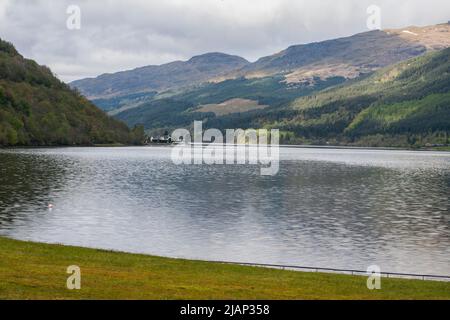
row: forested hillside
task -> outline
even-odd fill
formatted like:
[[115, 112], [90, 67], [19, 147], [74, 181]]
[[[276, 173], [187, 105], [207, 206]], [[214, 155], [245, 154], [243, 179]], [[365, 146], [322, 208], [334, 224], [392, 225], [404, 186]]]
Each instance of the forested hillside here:
[[[448, 144], [450, 129], [450, 48], [417, 58], [383, 69], [366, 78], [332, 88], [310, 96], [297, 99], [276, 115], [268, 116], [264, 119], [260, 119], [260, 123], [274, 127], [290, 133], [289, 138], [298, 142], [329, 143], [338, 143], [380, 146], [386, 145], [395, 146], [420, 146], [428, 144]], [[277, 120], [269, 121], [276, 116]]]
[[57, 79], [47, 67], [39, 66], [36, 62], [23, 58], [10, 43], [0, 40], [0, 146], [31, 145], [86, 145], [110, 143], [140, 143], [143, 137], [143, 132], [138, 128], [131, 132], [125, 124], [111, 118], [86, 99]]
[[[343, 82], [345, 78], [335, 77], [324, 80], [317, 79], [313, 82], [294, 85], [284, 84], [282, 75], [257, 79], [247, 79], [243, 78], [228, 80], [222, 82], [205, 84], [186, 91], [178, 92], [168, 92], [154, 96], [152, 101], [144, 103], [138, 107], [127, 109], [114, 115], [117, 118], [132, 126], [139, 124], [144, 125], [148, 132], [152, 134], [181, 127], [189, 127], [194, 120], [204, 120], [206, 125], [222, 128], [248, 127], [253, 120], [257, 118], [259, 114], [266, 114], [271, 111], [275, 111], [294, 99]], [[266, 105], [265, 109], [246, 112], [230, 105], [227, 106], [235, 111], [218, 118], [215, 113], [203, 111], [205, 105], [221, 103], [236, 97], [248, 100], [260, 105]]]

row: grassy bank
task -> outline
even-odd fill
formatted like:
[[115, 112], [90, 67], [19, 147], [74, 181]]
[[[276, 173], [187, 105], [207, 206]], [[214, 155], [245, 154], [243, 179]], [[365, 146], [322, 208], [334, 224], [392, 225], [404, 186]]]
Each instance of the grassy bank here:
[[[365, 277], [317, 273], [287, 271], [175, 259], [164, 258], [75, 247], [24, 242], [0, 238], [0, 299], [450, 299], [450, 283], [429, 281], [393, 279], [382, 279], [382, 290], [367, 290]], [[66, 290], [66, 268], [70, 265], [78, 265], [81, 269], [81, 290]]]

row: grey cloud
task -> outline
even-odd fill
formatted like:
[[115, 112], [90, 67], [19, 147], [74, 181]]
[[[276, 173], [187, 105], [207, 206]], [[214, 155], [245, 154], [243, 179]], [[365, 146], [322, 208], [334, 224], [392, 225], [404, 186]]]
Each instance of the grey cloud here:
[[[444, 22], [450, 18], [450, 2], [446, 0], [345, 0], [341, 1], [327, 0], [169, 0], [162, 1], [132, 0], [125, 1], [115, 0], [90, 1], [86, 0], [0, 0], [0, 37], [14, 43], [22, 54], [50, 67], [59, 77], [65, 81], [152, 64], [159, 64], [180, 59], [187, 59], [194, 55], [214, 51], [240, 55], [250, 60], [279, 51], [290, 45], [328, 39], [366, 31], [366, 8], [373, 3], [382, 7], [382, 22], [384, 29], [412, 25], [424, 25]], [[82, 13], [82, 29], [74, 31], [66, 28], [66, 7], [71, 4], [79, 5]]]

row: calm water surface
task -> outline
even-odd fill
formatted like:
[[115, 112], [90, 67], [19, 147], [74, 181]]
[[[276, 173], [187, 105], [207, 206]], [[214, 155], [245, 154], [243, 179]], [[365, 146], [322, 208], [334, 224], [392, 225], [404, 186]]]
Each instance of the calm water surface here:
[[[104, 248], [166, 256], [204, 259], [308, 265], [326, 267], [366, 269], [370, 264], [378, 264], [384, 271], [441, 274], [450, 275], [450, 153], [394, 151], [282, 148], [280, 170], [277, 176], [260, 176], [260, 167], [251, 165], [174, 165], [170, 159], [170, 147], [137, 147], [133, 148], [73, 148], [0, 150], [0, 235], [29, 240]], [[52, 210], [47, 209], [47, 203], [55, 204]]]

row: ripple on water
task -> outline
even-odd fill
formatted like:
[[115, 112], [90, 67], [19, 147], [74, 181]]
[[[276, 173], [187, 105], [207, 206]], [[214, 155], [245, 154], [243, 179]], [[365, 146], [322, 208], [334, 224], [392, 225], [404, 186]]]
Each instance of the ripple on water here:
[[[379, 264], [384, 271], [450, 274], [450, 153], [438, 152], [281, 148], [280, 172], [275, 177], [259, 176], [259, 167], [248, 165], [174, 165], [170, 160], [170, 148], [73, 148], [0, 150], [0, 234], [22, 239], [97, 247], [178, 257], [308, 265], [327, 267], [365, 269], [372, 264]], [[48, 202], [55, 206], [48, 211]]]

